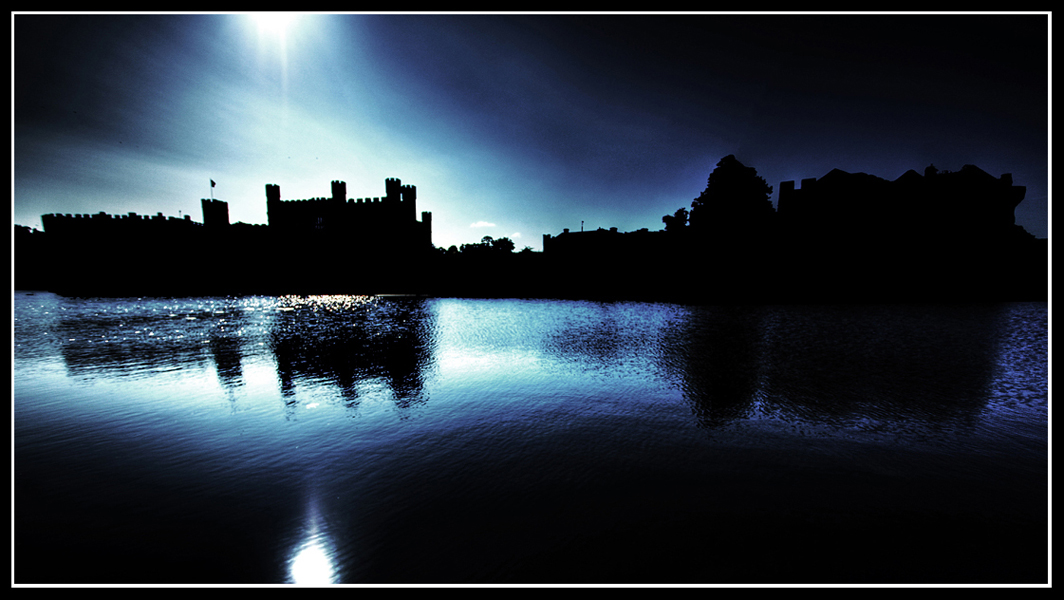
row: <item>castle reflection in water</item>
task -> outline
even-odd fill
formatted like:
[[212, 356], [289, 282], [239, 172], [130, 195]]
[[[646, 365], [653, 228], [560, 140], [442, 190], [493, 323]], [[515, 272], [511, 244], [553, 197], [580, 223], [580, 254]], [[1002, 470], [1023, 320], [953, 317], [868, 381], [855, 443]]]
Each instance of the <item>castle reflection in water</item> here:
[[[998, 337], [1008, 318], [1008, 305], [935, 306], [783, 307], [704, 307], [663, 304], [530, 300], [489, 300], [351, 296], [289, 296], [139, 301], [132, 312], [119, 301], [63, 299], [59, 302], [97, 304], [55, 324], [60, 354], [71, 378], [150, 378], [164, 371], [213, 371], [223, 389], [237, 390], [248, 384], [247, 364], [268, 364], [275, 372], [275, 388], [289, 411], [302, 403], [326, 401], [357, 411], [365, 398], [388, 399], [400, 412], [429, 402], [431, 383], [439, 374], [442, 361], [462, 357], [522, 355], [525, 365], [512, 364], [514, 389], [536, 383], [520, 369], [535, 368], [543, 381], [574, 380], [574, 389], [594, 390], [596, 381], [636, 378], [640, 385], [660, 386], [680, 393], [700, 427], [712, 429], [740, 420], [766, 418], [848, 428], [867, 420], [954, 427], [973, 422], [985, 407], [998, 360]], [[469, 321], [450, 322], [456, 302]]]

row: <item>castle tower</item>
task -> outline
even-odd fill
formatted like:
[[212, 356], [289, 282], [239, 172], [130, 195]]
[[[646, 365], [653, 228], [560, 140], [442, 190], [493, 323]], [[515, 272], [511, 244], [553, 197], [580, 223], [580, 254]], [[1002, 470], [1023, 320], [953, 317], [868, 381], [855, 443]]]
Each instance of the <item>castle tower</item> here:
[[280, 187], [275, 184], [266, 184], [265, 188], [267, 201], [267, 224], [274, 227], [279, 226], [281, 222], [281, 218], [280, 214], [281, 210]]
[[227, 202], [213, 199], [201, 199], [201, 203], [204, 226], [210, 228], [226, 227], [230, 224], [229, 219], [228, 206]]
[[432, 246], [432, 213], [428, 211], [422, 211], [421, 216], [422, 240], [424, 247], [431, 248]]
[[332, 190], [332, 198], [334, 201], [345, 202], [347, 198], [346, 187], [346, 182], [335, 180], [331, 182]]
[[405, 185], [400, 187], [402, 201], [404, 208], [403, 218], [407, 219], [409, 221], [415, 221], [417, 217], [416, 204], [416, 186], [410, 185]]
[[385, 180], [386, 196], [384, 201], [390, 203], [397, 203], [400, 201], [402, 185], [401, 184], [401, 180], [397, 178], [388, 178]]

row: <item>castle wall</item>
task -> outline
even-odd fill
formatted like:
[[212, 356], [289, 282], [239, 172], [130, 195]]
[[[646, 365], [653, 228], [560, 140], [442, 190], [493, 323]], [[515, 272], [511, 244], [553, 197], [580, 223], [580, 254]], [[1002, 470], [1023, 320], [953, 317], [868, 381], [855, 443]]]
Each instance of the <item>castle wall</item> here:
[[402, 184], [398, 178], [387, 178], [385, 182], [386, 196], [346, 199], [346, 182], [332, 181], [332, 197], [292, 200], [281, 200], [279, 186], [270, 183], [266, 187], [268, 220], [271, 229], [281, 234], [302, 240], [309, 238], [335, 243], [342, 237], [344, 245], [353, 249], [386, 248], [422, 249], [431, 247], [431, 221], [424, 220], [429, 213], [422, 213], [423, 221], [418, 222], [416, 216], [416, 186]]
[[191, 216], [186, 215], [182, 218], [163, 216], [161, 212], [151, 216], [131, 212], [125, 215], [112, 215], [102, 212], [94, 214], [52, 214], [42, 215], [43, 230], [51, 236], [60, 237], [91, 238], [167, 235], [193, 231], [203, 225], [191, 220]]

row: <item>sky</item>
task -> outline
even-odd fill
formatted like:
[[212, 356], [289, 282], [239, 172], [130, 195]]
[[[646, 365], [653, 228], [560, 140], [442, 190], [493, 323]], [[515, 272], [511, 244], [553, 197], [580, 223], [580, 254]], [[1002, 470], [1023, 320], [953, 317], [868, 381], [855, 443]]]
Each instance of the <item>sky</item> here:
[[780, 182], [822, 176], [836, 168], [894, 179], [910, 169], [958, 170], [967, 163], [1028, 188], [1016, 222], [1038, 237], [1049, 237], [1050, 14], [1005, 14], [295, 14], [268, 21], [255, 14], [22, 14], [13, 14], [13, 223], [40, 229], [43, 213], [162, 214], [202, 220], [200, 198], [227, 200], [231, 222], [266, 223], [265, 183], [279, 184], [282, 200], [328, 197], [332, 180], [346, 180], [349, 198], [380, 197], [390, 176], [417, 187], [418, 211], [432, 211], [434, 245], [444, 248], [501, 236], [540, 251], [544, 234], [615, 227], [622, 231], [663, 229], [662, 216], [692, 205], [719, 159], [732, 154], [771, 184], [775, 205]]

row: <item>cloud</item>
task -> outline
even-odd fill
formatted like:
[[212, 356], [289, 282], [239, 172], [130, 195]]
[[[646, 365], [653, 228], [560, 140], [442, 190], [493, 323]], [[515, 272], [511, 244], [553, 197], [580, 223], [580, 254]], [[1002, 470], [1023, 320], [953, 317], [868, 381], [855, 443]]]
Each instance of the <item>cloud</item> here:
[[510, 238], [512, 239], [516, 239], [521, 238], [521, 234], [520, 232], [516, 232], [512, 234], [511, 234]]
[[497, 226], [493, 223], [482, 221], [478, 221], [471, 224], [470, 226], [471, 228], [492, 227]]

